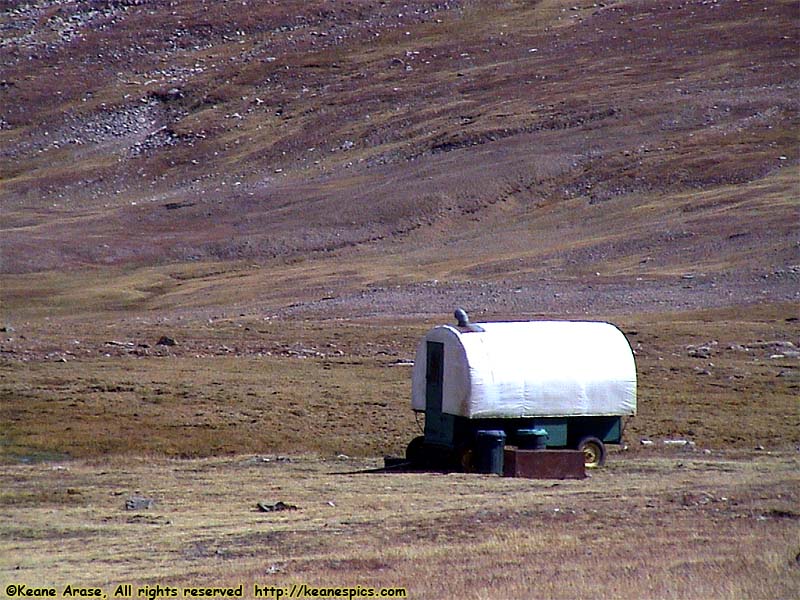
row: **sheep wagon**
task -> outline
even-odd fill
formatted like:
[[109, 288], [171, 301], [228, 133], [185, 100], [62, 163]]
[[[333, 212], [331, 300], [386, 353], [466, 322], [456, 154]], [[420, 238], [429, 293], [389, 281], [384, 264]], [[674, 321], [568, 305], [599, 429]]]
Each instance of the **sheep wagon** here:
[[546, 439], [546, 447], [583, 450], [587, 467], [596, 467], [604, 462], [607, 444], [620, 444], [624, 418], [636, 414], [636, 371], [633, 353], [627, 339], [619, 329], [609, 323], [558, 321], [501, 322], [471, 324], [463, 310], [457, 310], [458, 326], [443, 325], [430, 329], [419, 345], [412, 373], [412, 409], [424, 415], [424, 435], [412, 440], [407, 449], [407, 460], [417, 464], [434, 464], [470, 470], [478, 438], [486, 431], [504, 432], [509, 445], [520, 445], [521, 437], [533, 430]]

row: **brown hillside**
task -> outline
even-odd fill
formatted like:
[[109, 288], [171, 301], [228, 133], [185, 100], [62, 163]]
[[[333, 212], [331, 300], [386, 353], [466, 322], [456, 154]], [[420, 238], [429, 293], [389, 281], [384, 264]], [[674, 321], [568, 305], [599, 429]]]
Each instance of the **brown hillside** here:
[[367, 256], [391, 277], [472, 281], [512, 277], [520, 284], [539, 277], [594, 275], [661, 277], [695, 271], [746, 278], [772, 275], [797, 263], [797, 2], [609, 2], [583, 6], [552, 0], [537, 2], [310, 2], [274, 3], [136, 2], [4, 3], [0, 118], [3, 269], [7, 273], [106, 265], [242, 259], [264, 262], [289, 257]]

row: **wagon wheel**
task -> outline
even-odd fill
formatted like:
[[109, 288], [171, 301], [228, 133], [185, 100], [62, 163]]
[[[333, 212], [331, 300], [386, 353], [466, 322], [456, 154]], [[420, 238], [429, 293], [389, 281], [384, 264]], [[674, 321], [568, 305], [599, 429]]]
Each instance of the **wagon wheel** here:
[[606, 455], [606, 450], [605, 446], [601, 440], [592, 436], [588, 436], [581, 439], [576, 448], [584, 453], [585, 468], [598, 468], [604, 464]]
[[419, 465], [423, 463], [426, 457], [424, 448], [425, 442], [424, 436], [419, 436], [411, 440], [406, 449], [406, 460], [414, 465]]
[[456, 453], [456, 461], [463, 472], [470, 473], [475, 472], [476, 468], [475, 463], [475, 455], [473, 449], [467, 446], [459, 449]]

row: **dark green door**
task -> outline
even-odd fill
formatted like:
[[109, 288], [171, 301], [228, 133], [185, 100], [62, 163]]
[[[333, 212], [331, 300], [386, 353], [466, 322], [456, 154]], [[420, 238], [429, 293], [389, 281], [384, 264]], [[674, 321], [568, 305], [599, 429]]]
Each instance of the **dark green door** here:
[[439, 342], [432, 342], [428, 341], [426, 347], [426, 400], [425, 437], [428, 442], [448, 445], [452, 444], [453, 417], [442, 413], [443, 394], [444, 352], [444, 344]]

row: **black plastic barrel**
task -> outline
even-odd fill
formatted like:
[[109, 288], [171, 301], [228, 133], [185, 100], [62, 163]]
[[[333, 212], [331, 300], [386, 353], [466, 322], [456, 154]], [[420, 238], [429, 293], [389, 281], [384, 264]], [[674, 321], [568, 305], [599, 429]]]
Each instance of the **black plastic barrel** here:
[[475, 459], [475, 464], [477, 472], [481, 473], [502, 475], [504, 463], [504, 450], [506, 438], [505, 432], [501, 430], [480, 430], [476, 432]]
[[520, 449], [533, 450], [538, 450], [545, 449], [547, 440], [549, 436], [546, 430], [541, 428], [535, 429], [524, 429], [518, 430], [516, 434], [517, 444]]

